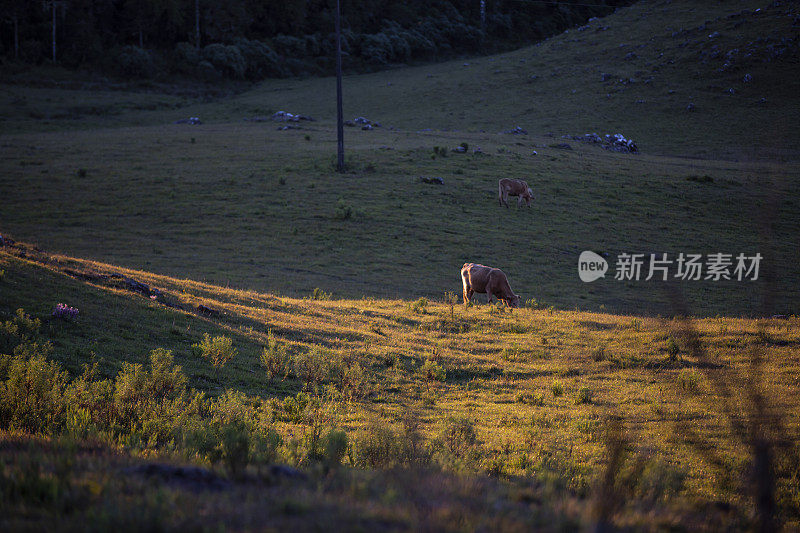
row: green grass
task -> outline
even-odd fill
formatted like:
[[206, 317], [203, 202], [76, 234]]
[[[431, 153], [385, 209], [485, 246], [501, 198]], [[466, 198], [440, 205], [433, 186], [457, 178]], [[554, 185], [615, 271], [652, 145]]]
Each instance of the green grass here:
[[[745, 71], [717, 72], [716, 62], [698, 63], [697, 50], [709, 48], [705, 34], [695, 29], [687, 46], [671, 33], [711, 21], [706, 31], [720, 31], [719, 47], [742, 46], [767, 31], [782, 35], [790, 23], [770, 7], [761, 17], [726, 18], [749, 5], [701, 6], [686, 2], [641, 2], [598, 22], [517, 52], [463, 61], [347, 77], [345, 115], [365, 115], [385, 124], [375, 131], [345, 130], [349, 173], [334, 173], [335, 135], [331, 79], [268, 81], [238, 96], [200, 104], [176, 96], [9, 87], [8, 98], [26, 98], [25, 105], [6, 100], [10, 118], [29, 106], [85, 105], [103, 108], [95, 119], [54, 118], [46, 122], [24, 116], [1, 137], [0, 231], [51, 250], [171, 275], [293, 296], [307, 295], [317, 288], [338, 297], [383, 296], [434, 299], [449, 290], [460, 294], [459, 267], [468, 260], [504, 268], [516, 293], [560, 308], [671, 315], [663, 282], [621, 282], [610, 279], [618, 253], [762, 253], [764, 273], [759, 282], [681, 282], [692, 313], [705, 316], [797, 313], [799, 262], [793, 237], [800, 230], [797, 151], [789, 124], [796, 122], [798, 92], [782, 61], [758, 62], [745, 69], [754, 79], [732, 96], [707, 87], [732, 85]], [[573, 151], [550, 148], [562, 135], [590, 132], [621, 132], [639, 142], [641, 155], [616, 154], [572, 141]], [[496, 182], [501, 177], [524, 177], [536, 191], [532, 209], [497, 209]], [[577, 255], [585, 249], [608, 252], [613, 267], [606, 279], [584, 285], [575, 274]], [[275, 131], [276, 123], [250, 123], [241, 119], [279, 109], [308, 113], [320, 119], [297, 130]], [[434, 146], [454, 147], [465, 142], [489, 155], [453, 154], [435, 157]], [[628, 85], [601, 81], [600, 71], [653, 82]], [[497, 134], [518, 123], [532, 132], [527, 137]], [[200, 116], [207, 123], [198, 127], [171, 123], [186, 116]], [[421, 184], [418, 176], [443, 176], [445, 186]], [[752, 295], [774, 293], [768, 310]], [[636, 49], [637, 60], [621, 61], [628, 49]], [[694, 114], [683, 110], [689, 97], [698, 107]], [[750, 105], [763, 92], [769, 105]], [[764, 284], [767, 271], [773, 272], [773, 285]]]
[[[154, 93], [5, 86], [0, 101], [0, 232], [23, 243], [0, 249], [0, 323], [20, 308], [41, 321], [41, 340], [54, 344], [48, 357], [76, 378], [86, 363], [98, 362], [98, 378], [113, 378], [161, 347], [170, 351], [190, 387], [207, 395], [218, 424], [209, 430], [235, 450], [241, 432], [225, 416], [252, 414], [283, 438], [273, 457], [230, 468], [232, 483], [211, 505], [206, 494], [107, 472], [148, 461], [205, 465], [224, 477], [225, 450], [194, 455], [183, 440], [136, 441], [145, 429], [106, 428], [74, 443], [58, 431], [37, 438], [4, 428], [0, 434], [1, 497], [13, 512], [0, 519], [0, 528], [45, 527], [57, 520], [148, 528], [216, 527], [257, 529], [265, 512], [279, 528], [336, 524], [341, 529], [573, 529], [592, 526], [605, 513], [614, 525], [636, 529], [754, 529], [748, 440], [737, 437], [739, 416], [747, 428], [778, 419], [790, 435], [797, 432], [798, 322], [756, 317], [798, 313], [798, 218], [797, 83], [790, 63], [776, 61], [723, 72], [697, 54], [718, 43], [723, 52], [770, 33], [787, 36], [792, 19], [770, 6], [760, 16], [727, 17], [756, 3], [713, 4], [642, 1], [603, 20], [513, 53], [346, 78], [345, 115], [364, 115], [385, 125], [373, 131], [346, 129], [347, 173], [336, 174], [331, 79], [267, 81], [239, 95], [212, 101]], [[621, 282], [608, 277], [586, 285], [576, 276], [577, 257], [586, 249], [610, 254], [763, 253], [763, 274], [758, 282], [680, 281], [688, 312], [676, 307], [664, 282]], [[501, 267], [527, 307], [510, 313], [480, 303], [467, 308], [453, 302], [461, 289], [458, 271], [466, 260]], [[777, 448], [779, 520], [797, 528], [798, 493], [790, 448]], [[495, 194], [499, 177], [524, 177], [536, 192], [532, 209], [500, 209]], [[590, 132], [623, 134], [638, 141], [642, 154], [621, 155], [559, 137]], [[297, 130], [276, 131], [276, 124], [241, 120], [281, 109], [317, 117]], [[279, 482], [266, 470], [273, 460], [301, 467], [310, 479]], [[192, 347], [219, 340], [226, 363], [216, 365]], [[125, 277], [161, 290], [156, 300], [126, 290]], [[57, 302], [79, 308], [78, 318], [62, 321], [49, 316]], [[691, 323], [707, 355], [698, 352], [679, 315], [700, 316]], [[610, 481], [603, 474], [617, 450], [622, 458]], [[498, 134], [518, 124], [532, 132], [527, 137]], [[201, 116], [203, 126], [171, 124], [187, 116]], [[419, 176], [442, 176], [444, 186], [421, 183]], [[464, 142], [484, 154], [449, 152]], [[707, 28], [672, 38], [672, 33], [706, 23]], [[763, 393], [767, 418], [750, 399]]]
[[[0, 211], [4, 232], [48, 249], [170, 275], [295, 296], [308, 295], [317, 287], [336, 296], [440, 297], [446, 291], [460, 293], [459, 269], [466, 260], [502, 267], [516, 293], [560, 307], [656, 314], [669, 314], [663, 282], [622, 282], [613, 280], [614, 259], [618, 253], [714, 253], [751, 254], [761, 250], [765, 268], [774, 268], [776, 300], [769, 314], [792, 312], [799, 293], [794, 280], [800, 273], [792, 236], [800, 230], [795, 214], [800, 194], [791, 176], [795, 166], [614, 154], [581, 145], [571, 152], [537, 147], [538, 156], [528, 156], [532, 139], [515, 140], [509, 153], [497, 154], [497, 146], [509, 140], [487, 135], [478, 142], [492, 156], [453, 155], [445, 159], [431, 159], [431, 146], [479, 136], [475, 134], [418, 134], [381, 131], [351, 133], [351, 173], [333, 173], [334, 132], [317, 125], [319, 142], [299, 143], [300, 132], [276, 132], [271, 125], [218, 125], [191, 129], [181, 126], [44, 134], [5, 137]], [[750, 315], [760, 312], [751, 295], [764, 291], [763, 275], [758, 282], [682, 282], [680, 288], [690, 297], [692, 313]], [[495, 186], [500, 176], [524, 176], [537, 192], [532, 209], [498, 209]], [[612, 263], [607, 278], [588, 285], [580, 281], [575, 270], [579, 253], [586, 249], [609, 252]], [[445, 175], [444, 187], [419, 183], [418, 175]], [[764, 242], [756, 212], [773, 216]], [[700, 184], [686, 178], [701, 171], [716, 181]], [[353, 207], [349, 218], [339, 216], [341, 202]]]
[[[424, 314], [416, 313], [405, 300], [321, 300], [285, 298], [182, 280], [39, 252], [28, 246], [0, 254], [0, 267], [7, 272], [0, 288], [4, 316], [19, 308], [42, 320], [41, 335], [55, 345], [51, 357], [76, 377], [83, 362], [98, 360], [100, 377], [112, 377], [128, 362], [146, 362], [150, 351], [161, 347], [172, 351], [192, 387], [223, 401], [222, 389], [240, 390], [255, 401], [287, 398], [273, 407], [274, 426], [283, 437], [278, 459], [315, 470], [290, 443], [293, 435], [309, 435], [313, 428], [340, 427], [356, 445], [343, 460], [347, 469], [327, 483], [350, 485], [366, 475], [381, 491], [398, 490], [395, 508], [372, 491], [354, 493], [351, 503], [331, 503], [327, 489], [313, 497], [303, 516], [320, 518], [324, 501], [335, 507], [338, 524], [350, 524], [355, 510], [371, 501], [397, 520], [413, 509], [404, 490], [378, 473], [360, 473], [351, 466], [390, 467], [394, 448], [418, 439], [444, 477], [491, 474], [507, 480], [492, 490], [505, 499], [528, 486], [516, 476], [526, 476], [542, 483], [529, 497], [539, 500], [564, 490], [576, 496], [570, 509], [555, 510], [557, 519], [587, 523], [595, 475], [603, 469], [608, 443], [604, 418], [622, 418], [633, 455], [619, 475], [635, 502], [616, 511], [622, 523], [647, 524], [655, 512], [665, 523], [697, 526], [684, 502], [702, 506], [714, 501], [730, 502], [737, 518], [727, 518], [729, 525], [745, 524], [750, 503], [740, 500], [746, 488], [728, 480], [700, 450], [710, 442], [738, 469], [748, 461], [748, 450], [729, 432], [722, 390], [705, 385], [749, 372], [752, 350], [762, 351], [763, 390], [770, 408], [790, 431], [799, 425], [797, 395], [790, 394], [799, 362], [797, 320], [704, 319], [693, 322], [713, 365], [686, 353], [679, 361], [671, 356], [669, 339], [681, 335], [681, 321], [644, 318], [632, 329], [630, 316], [567, 311], [521, 309], [512, 315], [492, 313], [486, 306], [456, 307], [451, 318], [449, 304], [429, 300]], [[260, 363], [264, 346], [283, 346], [294, 360], [309, 362], [324, 355], [327, 360], [320, 374], [325, 387], [352, 391], [330, 374], [333, 362], [362, 372], [360, 394], [321, 396], [326, 414], [316, 423], [299, 407], [286, 408], [303, 389], [303, 370], [284, 376], [270, 376]], [[120, 491], [133, 491], [135, 500], [150, 505], [135, 478], [97, 481], [94, 466], [77, 466], [70, 482], [82, 487], [103, 486], [103, 498], [85, 496], [77, 514], [114, 504]], [[191, 349], [205, 336], [230, 338], [237, 353], [220, 369]], [[150, 457], [181, 461], [180, 446], [171, 459], [164, 446], [121, 443], [122, 462], [138, 464]], [[163, 292], [157, 301], [121, 289], [112, 273], [135, 278]], [[59, 301], [81, 310], [74, 321], [49, 319], [50, 309]], [[453, 512], [470, 514], [483, 508], [469, 484], [468, 503], [453, 504]], [[246, 483], [222, 494], [220, 512], [248, 487]], [[192, 492], [177, 490], [179, 505], [194, 506]], [[197, 301], [219, 313], [206, 318], [195, 312]], [[747, 393], [740, 381], [732, 380], [734, 398]], [[605, 346], [607, 357], [598, 360], [591, 354], [595, 346]], [[513, 520], [537, 520], [531, 509]], [[791, 480], [779, 494], [793, 499]], [[688, 427], [701, 441], [682, 439]], [[252, 466], [244, 475], [259, 477], [260, 467]], [[289, 489], [306, 495], [303, 483]], [[3, 434], [4, 443], [14, 442], [14, 434]], [[157, 508], [153, 515], [171, 523]], [[783, 519], [794, 520], [789, 507]], [[418, 420], [407, 427], [410, 413]], [[466, 331], [450, 323], [470, 325]]]

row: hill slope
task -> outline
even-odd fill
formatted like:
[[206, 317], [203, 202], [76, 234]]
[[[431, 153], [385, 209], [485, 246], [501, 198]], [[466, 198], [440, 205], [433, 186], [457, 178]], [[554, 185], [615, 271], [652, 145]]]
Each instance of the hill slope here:
[[[481, 513], [497, 527], [591, 523], [589, 496], [614, 438], [604, 430], [608, 417], [622, 419], [631, 454], [618, 474], [632, 484], [629, 502], [613, 511], [619, 522], [649, 528], [656, 524], [696, 528], [744, 527], [751, 509], [745, 488], [716, 469], [714, 455], [705, 455], [710, 444], [735, 472], [746, 468], [749, 451], [726, 409], [734, 404], [745, 410], [744, 422], [750, 424], [748, 387], [763, 386], [767, 409], [790, 434], [798, 428], [798, 396], [793, 394], [800, 357], [797, 318], [759, 321], [724, 318], [698, 320], [689, 325], [705, 348], [704, 356], [692, 348], [685, 322], [577, 312], [534, 310], [500, 313], [487, 306], [452, 309], [442, 303], [380, 300], [299, 300], [241, 291], [61, 256], [51, 256], [24, 244], [0, 251], [0, 311], [4, 320], [19, 306], [43, 321], [42, 339], [55, 343], [51, 357], [77, 375], [84, 361], [99, 360], [101, 377], [113, 377], [125, 362], [145, 362], [147, 352], [158, 347], [172, 350], [192, 386], [215, 397], [225, 389], [244, 392], [251, 398], [244, 406], [269, 399], [267, 421], [285, 438], [278, 457], [314, 471], [303, 451], [315, 423], [345, 429], [353, 446], [344, 462], [358, 467], [392, 465], [375, 447], [388, 438], [417, 438], [415, 446], [434, 446], [451, 420], [468, 420], [477, 441], [468, 441], [469, 455], [438, 456], [445, 471], [499, 475], [505, 480], [488, 489], [485, 481], [458, 482], [409, 471], [393, 480], [370, 474], [374, 490], [353, 492], [347, 502], [333, 497], [339, 487], [365, 478], [356, 471], [329, 480], [312, 495], [304, 483], [292, 482], [270, 498], [308, 498], [317, 504], [303, 507], [304, 520], [317, 520], [334, 511], [338, 523], [351, 524], [361, 505], [373, 505], [401, 530], [441, 522], [418, 507], [412, 488], [416, 482], [435, 485], [421, 490], [459, 517]], [[74, 483], [104, 486], [101, 499], [88, 498], [72, 516], [80, 516], [94, 505], [109, 505], [106, 516], [117, 519], [127, 504], [103, 504], [126, 490], [167, 524], [189, 520], [185, 506], [195, 505], [190, 488], [174, 489], [178, 510], [167, 515], [147, 503], [147, 490], [127, 473], [101, 479], [80, 452]], [[353, 385], [324, 370], [319, 389], [303, 382], [302, 374], [270, 378], [257, 359], [271, 332], [296, 361], [326, 365], [336, 361], [365, 373], [357, 395], [347, 399]], [[239, 353], [219, 370], [189, 348], [205, 334], [230, 336]], [[286, 417], [300, 390], [324, 399], [326, 417], [314, 423]], [[221, 505], [203, 512], [206, 520], [222, 519], [234, 499], [263, 490], [253, 479], [219, 494]], [[119, 450], [127, 454], [143, 449], [138, 459], [115, 458], [105, 467], [113, 471], [161, 453], [161, 446], [120, 439]], [[266, 524], [292, 516], [292, 507], [263, 503], [273, 510], [268, 519], [248, 504], [235, 522]], [[511, 525], [501, 526], [503, 518], [485, 508], [485, 490], [509, 505]], [[791, 480], [780, 486], [782, 520], [795, 520]], [[75, 321], [49, 318], [50, 308], [60, 300], [81, 310]], [[747, 377], [754, 352], [760, 354], [762, 382]], [[154, 298], [129, 290], [128, 279], [147, 284]], [[0, 432], [1, 450], [28, 448]], [[413, 415], [417, 432], [393, 434]], [[380, 500], [386, 490], [398, 491], [394, 500]], [[196, 311], [199, 302], [212, 310], [209, 316]], [[471, 434], [451, 437], [456, 447]]]
[[[796, 4], [741, 1], [719, 3], [646, 0], [536, 45], [507, 54], [345, 78], [345, 116], [365, 116], [400, 128], [499, 132], [519, 126], [539, 134], [621, 133], [637, 141], [644, 152], [651, 153], [739, 159], [774, 157], [798, 158], [796, 124], [800, 118], [800, 37]], [[241, 105], [264, 109], [287, 109], [329, 119], [335, 117], [332, 79], [272, 82], [235, 100]]]
[[[749, 0], [709, 3], [645, 0], [533, 46], [510, 53], [344, 78], [344, 114], [349, 118], [362, 115], [396, 128], [499, 132], [519, 125], [536, 134], [621, 133], [636, 140], [646, 153], [741, 159], [758, 158], [798, 158], [796, 124], [800, 116], [798, 69], [800, 58], [796, 3]], [[335, 119], [335, 86], [333, 78], [270, 80], [240, 96], [207, 103], [192, 102], [191, 98], [93, 90], [63, 91], [7, 86], [0, 97], [3, 131], [130, 125], [153, 125], [199, 115], [204, 121], [225, 122], [285, 110], [312, 115], [328, 124]]]
[[[468, 260], [503, 267], [518, 294], [551, 305], [626, 313], [673, 314], [664, 282], [616, 282], [610, 275], [620, 254], [716, 254], [763, 254], [763, 275], [753, 283], [702, 280], [679, 282], [694, 315], [757, 315], [796, 312], [800, 258], [793, 238], [800, 230], [800, 194], [793, 152], [780, 147], [795, 144], [798, 103], [794, 29], [789, 6], [756, 7], [753, 2], [697, 3], [643, 1], [587, 26], [513, 54], [351, 77], [346, 82], [346, 113], [383, 122], [376, 130], [346, 129], [349, 174], [335, 174], [332, 79], [270, 81], [239, 97], [208, 103], [190, 103], [152, 95], [153, 110], [147, 110], [148, 95], [119, 95], [127, 110], [114, 115], [114, 94], [102, 93], [95, 109], [90, 92], [30, 91], [26, 105], [8, 103], [13, 124], [57, 131], [5, 134], [0, 149], [0, 231], [49, 249], [171, 275], [296, 296], [310, 293], [316, 286], [341, 296], [435, 297], [460, 290], [459, 267]], [[498, 177], [523, 177], [534, 187], [536, 199], [531, 210], [498, 210], [495, 193]], [[639, 143], [639, 155], [617, 154], [560, 135], [621, 131]], [[577, 259], [583, 249], [605, 253], [612, 269], [606, 279], [584, 285], [576, 274]], [[242, 121], [280, 109], [311, 114], [319, 120], [277, 132], [275, 123]], [[44, 120], [20, 116], [41, 104], [51, 113], [78, 103], [95, 111]], [[719, 72], [728, 47], [739, 49], [736, 65]], [[529, 136], [496, 133], [518, 124], [530, 130]], [[422, 184], [419, 176], [442, 176], [444, 187]], [[172, 124], [173, 120], [200, 115], [204, 125]], [[703, 159], [657, 155], [653, 153], [700, 154]], [[463, 142], [470, 146], [467, 155], [448, 151]], [[764, 94], [767, 105], [753, 105]]]

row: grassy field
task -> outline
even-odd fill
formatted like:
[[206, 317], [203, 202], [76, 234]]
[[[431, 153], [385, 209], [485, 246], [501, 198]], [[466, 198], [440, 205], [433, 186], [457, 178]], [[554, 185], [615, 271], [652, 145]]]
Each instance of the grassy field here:
[[[269, 499], [276, 526], [294, 521], [319, 524], [328, 517], [347, 529], [379, 519], [386, 529], [470, 529], [477, 524], [520, 530], [535, 525], [574, 527], [596, 521], [605, 488], [598, 476], [620, 438], [625, 450], [612, 488], [631, 499], [613, 508], [607, 519], [639, 528], [683, 528], [750, 527], [753, 509], [744, 475], [751, 459], [748, 437], [736, 424], [754, 424], [751, 393], [762, 395], [769, 434], [790, 436], [798, 430], [797, 374], [800, 357], [797, 319], [757, 321], [731, 318], [696, 319], [690, 325], [706, 351], [696, 352], [684, 321], [568, 311], [522, 309], [511, 314], [486, 305], [468, 308], [434, 301], [295, 299], [232, 289], [44, 253], [25, 245], [6, 249], [1, 257], [3, 300], [43, 320], [39, 339], [54, 343], [51, 358], [77, 377], [86, 361], [98, 362], [98, 378], [112, 378], [129, 362], [146, 364], [150, 350], [171, 349], [191, 387], [222, 399], [224, 389], [243, 392], [284, 439], [277, 457], [316, 474], [308, 455], [308, 435], [321, 427], [342, 428], [350, 438], [343, 469], [313, 481], [281, 481], [263, 472], [256, 460], [244, 478], [216, 496], [213, 508], [203, 504], [203, 527], [226, 519], [237, 500], [248, 494], [241, 516], [229, 524], [237, 528], [260, 522], [255, 509]], [[164, 515], [139, 477], [126, 470], [153, 459], [167, 462], [204, 461], [180, 446], [147, 444], [148, 424], [137, 442], [96, 432], [89, 451], [65, 436], [43, 445], [44, 455], [35, 454], [39, 445], [7, 432], [3, 438], [5, 454], [23, 450], [23, 456], [5, 455], [6, 469], [18, 482], [28, 461], [41, 463], [43, 480], [62, 456], [75, 453], [69, 494], [44, 505], [65, 505], [76, 524], [86, 515], [124, 521], [129, 504], [148, 508], [142, 518], [171, 528], [197, 524], [188, 509], [200, 502], [197, 488], [163, 485], [180, 512]], [[319, 382], [301, 373], [271, 377], [259, 359], [270, 338], [296, 359], [321, 365]], [[395, 479], [379, 472], [395, 463], [376, 450], [394, 439], [434, 451], [433, 470], [426, 459]], [[796, 524], [797, 486], [791, 475], [793, 447], [775, 449], [780, 519]], [[191, 349], [206, 334], [231, 338], [237, 354], [219, 369]], [[321, 399], [323, 410], [292, 420], [286, 413], [305, 393]], [[48, 524], [48, 515], [26, 515], [13, 505], [8, 525]], [[155, 300], [126, 290], [120, 279], [134, 279], [162, 292]], [[81, 310], [75, 320], [47, 318], [56, 302], [65, 302]], [[335, 377], [330, 360], [363, 373], [358, 384]], [[447, 432], [453, 421], [468, 421], [468, 434]], [[441, 506], [426, 512], [425, 495], [443, 498]], [[200, 303], [216, 312], [212, 318], [196, 312]], [[133, 501], [119, 501], [120, 490], [133, 493]], [[258, 496], [251, 492], [265, 483], [271, 488]], [[619, 433], [608, 431], [615, 419], [622, 423]], [[81, 433], [67, 421], [67, 436]], [[753, 354], [762, 359], [753, 375]], [[416, 468], [423, 468], [416, 481], [409, 477]], [[427, 488], [414, 496], [416, 482]]]
[[[383, 124], [372, 131], [346, 128], [347, 173], [334, 172], [336, 139], [332, 79], [271, 80], [234, 95], [210, 99], [89, 80], [48, 68], [35, 86], [23, 76], [0, 85], [0, 235], [20, 241], [0, 250], [0, 529], [49, 528], [230, 529], [465, 530], [570, 530], [601, 525], [648, 530], [767, 530], [757, 489], [774, 489], [772, 518], [789, 529], [800, 527], [797, 457], [800, 275], [797, 122], [800, 108], [795, 47], [792, 8], [739, 1], [712, 3], [642, 1], [601, 20], [514, 53], [345, 77], [345, 118], [363, 115]], [[620, 253], [763, 254], [758, 281], [622, 281], [614, 279], [614, 261]], [[466, 260], [501, 267], [526, 306], [512, 313], [485, 304], [461, 306], [459, 269]], [[495, 191], [500, 177], [526, 178], [536, 195], [531, 209], [499, 208]], [[624, 155], [561, 136], [618, 132], [637, 141], [641, 153]], [[577, 275], [578, 255], [586, 249], [605, 254], [611, 266], [607, 278], [584, 284]], [[281, 123], [245, 121], [279, 110], [309, 114], [317, 120], [279, 131]], [[75, 320], [51, 316], [57, 302], [80, 309]], [[194, 476], [173, 470], [180, 465], [203, 468]], [[132, 293], [133, 280], [159, 292]], [[444, 185], [424, 184], [419, 177], [443, 177]], [[203, 125], [174, 124], [192, 115]], [[527, 135], [500, 133], [519, 125]]]
[[[300, 296], [318, 287], [340, 296], [439, 297], [444, 291], [459, 291], [458, 269], [466, 260], [503, 267], [517, 293], [560, 308], [669, 315], [662, 283], [603, 280], [587, 286], [576, 277], [577, 256], [585, 249], [606, 252], [612, 264], [619, 253], [730, 253], [763, 254], [765, 274], [756, 282], [682, 282], [694, 315], [751, 315], [796, 312], [799, 258], [793, 237], [800, 230], [797, 152], [781, 147], [796, 144], [789, 124], [800, 107], [785, 62], [755, 63], [748, 70], [754, 80], [732, 95], [717, 94], [706, 86], [720, 76], [741, 77], [743, 72], [721, 74], [691, 55], [708, 46], [698, 29], [685, 47], [660, 23], [659, 12], [669, 13], [677, 30], [712, 20], [707, 26], [744, 47], [756, 34], [789, 31], [776, 8], [757, 16], [729, 18], [749, 3], [702, 8], [680, 3], [644, 2], [537, 46], [505, 55], [394, 71], [346, 78], [346, 116], [365, 115], [384, 124], [374, 131], [346, 130], [350, 173], [333, 173], [335, 142], [330, 79], [270, 81], [235, 97], [204, 104], [161, 95], [6, 87], [8, 98], [25, 98], [45, 119], [34, 119], [19, 102], [11, 99], [0, 150], [1, 231], [53, 251], [230, 286]], [[531, 210], [498, 209], [495, 188], [499, 177], [526, 178], [537, 193]], [[618, 154], [560, 137], [591, 132], [620, 132], [640, 143], [640, 155]], [[308, 113], [319, 119], [294, 130], [276, 131], [276, 123], [244, 122], [244, 118], [266, 115], [278, 109]], [[623, 30], [629, 46], [646, 43], [629, 62], [616, 58]], [[663, 73], [638, 74], [663, 49]], [[469, 145], [469, 154], [434, 155], [434, 146], [450, 149], [463, 143]], [[100, 110], [96, 114], [61, 117], [77, 104]], [[786, 90], [782, 95], [768, 93], [768, 106], [749, 105], [763, 90]], [[421, 184], [418, 176], [443, 176], [443, 187]], [[756, 295], [774, 292], [771, 308], [762, 310]], [[496, 132], [522, 124], [530, 135], [505, 135]], [[190, 115], [207, 121], [201, 126], [171, 123]], [[618, 81], [599, 81], [612, 66]], [[696, 112], [686, 112], [683, 99], [697, 104]], [[566, 141], [573, 150], [553, 148]], [[640, 82], [619, 84], [632, 75]], [[632, 105], [644, 97], [650, 104]]]

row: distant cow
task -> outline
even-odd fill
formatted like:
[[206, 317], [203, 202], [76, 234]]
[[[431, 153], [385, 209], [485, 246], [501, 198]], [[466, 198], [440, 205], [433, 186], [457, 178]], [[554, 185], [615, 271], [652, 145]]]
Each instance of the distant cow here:
[[523, 199], [525, 200], [527, 206], [530, 207], [531, 201], [533, 199], [532, 190], [524, 180], [511, 179], [507, 178], [499, 179], [498, 186], [498, 191], [499, 201], [501, 208], [504, 204], [508, 208], [508, 196], [517, 196], [518, 198], [517, 203], [519, 208]]
[[506, 276], [500, 269], [489, 267], [483, 265], [471, 263], [466, 263], [462, 266], [461, 275], [463, 286], [463, 294], [465, 307], [471, 299], [473, 293], [487, 293], [487, 302], [491, 302], [492, 296], [495, 296], [511, 308], [518, 308], [520, 298], [511, 289]]

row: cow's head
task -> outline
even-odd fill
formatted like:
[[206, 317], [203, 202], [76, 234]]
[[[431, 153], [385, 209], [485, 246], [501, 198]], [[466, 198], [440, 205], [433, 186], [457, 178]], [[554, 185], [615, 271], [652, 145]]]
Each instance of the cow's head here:
[[527, 206], [530, 207], [531, 201], [533, 199], [533, 195], [532, 190], [529, 186], [526, 191], [525, 197], [526, 203]]
[[508, 300], [509, 307], [514, 308], [519, 308], [520, 298], [517, 294], [513, 294], [511, 299]]

